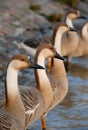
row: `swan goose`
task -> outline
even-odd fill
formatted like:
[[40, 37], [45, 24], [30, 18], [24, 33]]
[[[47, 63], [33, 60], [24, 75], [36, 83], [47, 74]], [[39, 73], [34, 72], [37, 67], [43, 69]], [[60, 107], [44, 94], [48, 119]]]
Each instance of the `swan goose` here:
[[14, 56], [13, 56], [7, 68], [7, 70], [5, 84], [6, 101], [5, 105], [4, 105], [3, 109], [0, 109], [0, 130], [8, 130], [6, 129], [13, 130], [24, 130], [25, 128], [25, 111], [23, 103], [19, 92], [18, 85], [18, 74], [19, 70], [25, 69], [28, 68], [36, 68], [34, 67], [38, 68], [38, 66], [37, 65], [33, 65], [33, 63], [31, 63], [30, 57], [28, 57], [24, 55], [19, 54]]

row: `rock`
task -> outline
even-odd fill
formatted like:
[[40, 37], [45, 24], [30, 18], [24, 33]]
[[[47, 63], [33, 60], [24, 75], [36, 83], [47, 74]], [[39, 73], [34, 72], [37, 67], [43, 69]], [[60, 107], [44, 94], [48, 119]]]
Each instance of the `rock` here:
[[79, 2], [78, 7], [78, 9], [82, 11], [83, 13], [88, 15], [88, 9], [87, 11], [88, 5], [87, 4], [83, 2]]
[[13, 36], [16, 37], [22, 34], [23, 34], [24, 30], [24, 28], [16, 28], [16, 30], [14, 32]]

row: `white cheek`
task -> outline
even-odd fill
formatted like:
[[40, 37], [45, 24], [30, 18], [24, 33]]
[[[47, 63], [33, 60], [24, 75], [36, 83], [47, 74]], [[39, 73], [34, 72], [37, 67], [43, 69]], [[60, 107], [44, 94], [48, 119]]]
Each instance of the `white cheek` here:
[[17, 80], [18, 71], [14, 70], [14, 68], [10, 67], [9, 69], [8, 67], [7, 74], [7, 79], [6, 77], [7, 81], [7, 85], [9, 88], [10, 92], [14, 92], [14, 93], [18, 91], [17, 86], [18, 80], [17, 82], [18, 78]]
[[72, 27], [73, 28], [74, 28], [72, 22], [72, 20], [68, 18], [67, 18], [66, 22], [68, 26]]
[[37, 63], [42, 66], [44, 67], [44, 57], [41, 55], [39, 55]]

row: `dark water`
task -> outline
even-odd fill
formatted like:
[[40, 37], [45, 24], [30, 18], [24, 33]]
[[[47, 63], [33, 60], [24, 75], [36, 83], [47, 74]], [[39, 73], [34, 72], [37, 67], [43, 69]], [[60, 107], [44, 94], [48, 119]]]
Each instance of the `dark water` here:
[[[56, 106], [53, 110], [49, 112], [46, 118], [47, 122], [47, 130], [88, 130], [88, 58], [74, 58], [71, 63], [70, 65], [70, 69], [67, 74], [69, 83], [69, 91], [66, 97], [62, 103]], [[29, 76], [29, 71], [24, 71], [26, 72], [21, 72], [19, 75], [21, 82], [19, 83], [23, 84], [25, 82], [26, 85], [29, 85], [29, 81], [26, 76], [30, 77]], [[41, 125], [40, 118], [39, 120], [35, 122], [31, 125], [29, 129], [32, 130], [41, 130]], [[33, 72], [34, 71], [30, 71], [32, 77], [30, 78], [31, 80], [30, 84], [32, 84], [34, 81], [34, 77], [32, 76]], [[23, 73], [25, 74], [20, 74]]]

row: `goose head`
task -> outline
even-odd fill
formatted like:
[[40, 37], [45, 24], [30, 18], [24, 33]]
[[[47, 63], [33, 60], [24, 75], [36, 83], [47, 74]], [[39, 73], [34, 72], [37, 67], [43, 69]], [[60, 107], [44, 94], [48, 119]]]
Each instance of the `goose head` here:
[[81, 15], [79, 10], [74, 10], [72, 11], [71, 11], [67, 13], [65, 21], [66, 21], [67, 25], [68, 25], [73, 28], [77, 28], [79, 29], [81, 28], [76, 26], [79, 24], [81, 24], [85, 22], [85, 20], [86, 22], [88, 18], [85, 16]]
[[69, 12], [68, 12], [66, 16], [66, 20], [65, 20], [67, 24], [68, 25], [73, 28], [73, 25], [72, 20], [76, 19], [76, 18], [80, 17], [80, 12], [78, 10], [74, 10]]
[[78, 17], [80, 17], [80, 11], [78, 10], [73, 10], [69, 12], [68, 11], [66, 18], [67, 19], [71, 19], [72, 20]]
[[32, 62], [30, 57], [28, 56], [27, 56], [20, 54], [16, 54], [18, 55], [13, 56], [11, 60], [11, 63], [10, 64], [13, 69], [17, 70], [29, 68], [43, 69], [45, 69], [43, 67], [37, 64]]
[[84, 24], [81, 29], [80, 34], [82, 38], [83, 39], [88, 40], [88, 22], [84, 23]]
[[46, 44], [39, 46], [38, 50], [36, 52], [35, 57], [35, 61], [40, 64], [40, 61], [42, 63], [43, 62], [44, 64], [44, 60], [48, 58], [57, 58], [63, 60], [64, 60], [62, 56], [61, 56], [57, 53], [55, 48], [54, 47], [54, 46]]

